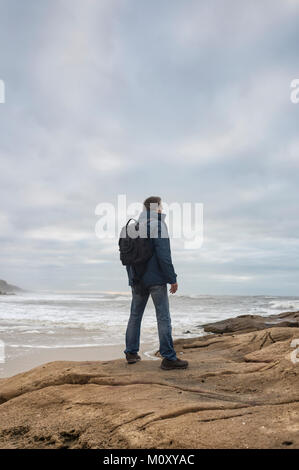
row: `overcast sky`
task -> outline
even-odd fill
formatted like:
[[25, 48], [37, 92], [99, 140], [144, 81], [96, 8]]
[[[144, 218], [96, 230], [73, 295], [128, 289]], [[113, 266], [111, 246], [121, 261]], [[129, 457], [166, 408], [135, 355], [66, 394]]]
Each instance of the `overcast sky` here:
[[6, 104], [0, 104], [0, 192], [1, 261], [0, 278], [29, 289], [128, 291], [125, 269], [119, 263], [118, 240], [99, 240], [95, 234], [95, 207], [101, 202], [117, 203], [117, 194], [126, 194], [128, 203], [139, 201], [150, 195], [161, 195], [166, 202], [200, 202], [204, 204], [204, 243], [200, 249], [184, 250], [178, 239], [172, 242], [172, 254], [181, 293], [299, 295], [299, 239], [298, 201], [299, 191], [299, 106], [290, 102], [290, 82], [299, 76], [298, 54], [299, 32], [299, 0], [212, 1], [151, 0], [0, 0], [0, 77], [6, 84]]

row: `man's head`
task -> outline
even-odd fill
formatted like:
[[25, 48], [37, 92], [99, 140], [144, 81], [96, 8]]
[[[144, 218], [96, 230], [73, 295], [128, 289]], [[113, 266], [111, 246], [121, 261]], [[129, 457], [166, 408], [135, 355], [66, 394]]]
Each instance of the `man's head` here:
[[150, 196], [152, 197], [148, 197], [143, 203], [146, 210], [150, 210], [160, 212], [162, 212], [162, 202], [161, 197], [155, 196]]

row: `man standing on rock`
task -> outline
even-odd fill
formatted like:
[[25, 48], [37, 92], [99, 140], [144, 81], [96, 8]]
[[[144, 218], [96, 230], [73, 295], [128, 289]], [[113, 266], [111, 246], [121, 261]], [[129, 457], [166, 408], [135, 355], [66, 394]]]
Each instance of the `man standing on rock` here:
[[170, 370], [175, 369], [186, 369], [188, 366], [188, 362], [177, 358], [173, 345], [171, 321], [169, 309], [169, 303], [167, 289], [167, 283], [171, 284], [170, 293], [174, 294], [178, 290], [177, 277], [172, 262], [171, 257], [170, 244], [167, 227], [165, 221], [165, 214], [162, 213], [161, 197], [149, 197], [144, 202], [144, 207], [138, 219], [140, 233], [150, 234], [149, 236], [152, 249], [152, 254], [145, 267], [138, 283], [136, 283], [134, 267], [130, 265], [126, 266], [130, 285], [132, 290], [132, 295], [131, 310], [126, 332], [126, 348], [124, 352], [128, 363], [131, 364], [135, 363], [141, 359], [138, 354], [140, 343], [140, 328], [143, 315], [149, 296], [151, 296], [155, 307], [160, 345], [160, 353], [163, 358], [161, 365], [162, 369]]

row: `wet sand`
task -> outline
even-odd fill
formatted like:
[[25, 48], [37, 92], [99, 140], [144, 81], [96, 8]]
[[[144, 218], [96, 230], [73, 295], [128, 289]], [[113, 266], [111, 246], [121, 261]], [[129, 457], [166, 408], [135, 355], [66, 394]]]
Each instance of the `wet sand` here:
[[[62, 348], [38, 348], [26, 349], [13, 359], [9, 359], [9, 346], [6, 347], [6, 353], [8, 358], [5, 363], [0, 363], [0, 377], [3, 378], [10, 377], [18, 373], [27, 371], [42, 364], [54, 361], [104, 361], [125, 358], [124, 352], [125, 346], [123, 345], [106, 345], [104, 346], [84, 347], [80, 348], [76, 347]], [[158, 349], [158, 345], [151, 343], [142, 343], [139, 354], [141, 355], [142, 359], [151, 359], [151, 353]]]

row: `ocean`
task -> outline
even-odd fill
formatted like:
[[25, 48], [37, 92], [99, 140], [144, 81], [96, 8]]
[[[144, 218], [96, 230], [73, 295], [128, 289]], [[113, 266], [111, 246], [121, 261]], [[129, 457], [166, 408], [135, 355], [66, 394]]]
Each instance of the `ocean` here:
[[[123, 345], [126, 327], [129, 314], [131, 296], [130, 292], [66, 293], [21, 293], [0, 297], [0, 342], [5, 345], [5, 361], [16, 359], [33, 350], [64, 348], [86, 348], [96, 346]], [[174, 339], [181, 337], [194, 337], [204, 334], [202, 324], [245, 314], [254, 314], [265, 315], [299, 310], [299, 297], [263, 296], [247, 296], [184, 295], [176, 294], [169, 297], [171, 311], [173, 335]], [[153, 305], [150, 298], [144, 314], [142, 325], [141, 343], [152, 344], [158, 349], [158, 340], [155, 314]]]

